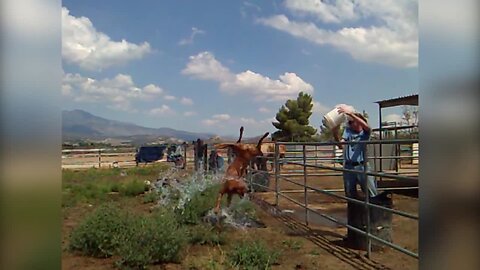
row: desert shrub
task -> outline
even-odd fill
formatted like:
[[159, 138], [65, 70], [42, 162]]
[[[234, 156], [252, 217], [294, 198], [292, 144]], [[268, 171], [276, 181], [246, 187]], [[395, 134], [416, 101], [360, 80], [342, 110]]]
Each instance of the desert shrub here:
[[110, 182], [109, 185], [109, 191], [112, 192], [120, 192], [121, 188], [122, 188], [122, 184], [120, 182], [116, 181], [114, 182]]
[[63, 188], [62, 201], [62, 206], [73, 206], [80, 202], [86, 202], [91, 203], [102, 202], [107, 201], [109, 197], [106, 195], [110, 192], [119, 192], [122, 188], [122, 184], [117, 181], [100, 181], [98, 182], [86, 180], [86, 181], [78, 183], [65, 183]]
[[120, 193], [125, 196], [136, 196], [144, 193], [148, 187], [147, 186], [143, 181], [136, 180], [132, 180], [123, 185], [120, 189]]
[[127, 226], [125, 215], [116, 206], [110, 205], [103, 205], [98, 207], [95, 211], [88, 215], [72, 232], [70, 236], [69, 246], [70, 250], [80, 251], [82, 254], [97, 257], [108, 257], [114, 254], [115, 251], [119, 244], [119, 236], [123, 233]]
[[183, 224], [198, 224], [203, 216], [211, 209], [215, 206], [216, 199], [218, 194], [219, 185], [214, 185], [207, 188], [203, 191], [194, 193], [189, 201], [185, 203], [184, 208], [176, 210], [176, 217], [179, 222]]
[[71, 193], [76, 197], [76, 201], [93, 202], [100, 200], [105, 200], [107, 196], [106, 194], [108, 190], [103, 184], [103, 186], [89, 181], [84, 184], [77, 184], [73, 185], [71, 189]]
[[168, 212], [156, 213], [151, 216], [141, 216], [131, 215], [128, 220], [129, 225], [124, 233], [120, 238], [122, 244], [118, 247], [117, 252], [121, 259], [118, 263], [123, 266], [138, 268], [142, 268], [149, 264], [173, 262], [178, 262], [180, 258], [180, 253], [186, 243], [185, 233], [183, 229], [179, 227], [172, 214]]
[[257, 241], [245, 241], [237, 244], [231, 251], [227, 253], [228, 260], [230, 264], [234, 267], [242, 267], [242, 269], [247, 269], [251, 270], [258, 269], [269, 269], [271, 265], [276, 264], [280, 254], [272, 250], [269, 250], [263, 242]]
[[62, 192], [62, 199], [61, 204], [62, 208], [67, 207], [72, 207], [76, 205], [77, 201], [75, 197], [70, 194], [70, 191], [67, 190]]
[[77, 173], [76, 171], [67, 169], [62, 169], [62, 179], [64, 183], [67, 183], [73, 180]]
[[193, 226], [189, 228], [188, 233], [188, 239], [190, 244], [209, 245], [221, 245], [225, 244], [226, 240], [225, 234], [221, 232], [216, 231], [214, 227], [207, 225], [199, 225], [197, 226]]
[[301, 241], [295, 240], [289, 240], [291, 239], [282, 241], [282, 244], [287, 247], [294, 250], [298, 250], [302, 248], [303, 245]]
[[251, 201], [247, 200], [240, 200], [236, 203], [232, 203], [232, 205], [231, 209], [235, 217], [248, 217], [253, 219], [256, 218], [256, 212], [254, 204]]
[[148, 166], [140, 166], [132, 168], [127, 169], [127, 174], [131, 175], [144, 176], [157, 176], [159, 172], [163, 172], [169, 169], [171, 167], [167, 164], [159, 163], [161, 164], [152, 164]]
[[157, 201], [159, 199], [159, 195], [158, 192], [154, 191], [151, 192], [148, 193], [147, 192], [143, 198], [143, 203], [151, 203]]

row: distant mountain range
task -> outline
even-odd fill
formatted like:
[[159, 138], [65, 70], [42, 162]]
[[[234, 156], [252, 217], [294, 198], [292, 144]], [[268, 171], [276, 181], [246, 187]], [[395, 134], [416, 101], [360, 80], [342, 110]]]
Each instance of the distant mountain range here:
[[180, 139], [188, 142], [199, 138], [203, 140], [211, 138], [215, 136], [215, 134], [205, 133], [199, 133], [177, 130], [165, 127], [159, 128], [149, 128], [130, 123], [106, 119], [101, 117], [96, 116], [88, 112], [81, 110], [74, 110], [70, 111], [62, 111], [62, 124], [63, 140], [91, 139], [95, 140], [95, 139], [99, 140], [107, 138], [120, 138], [134, 140], [140, 138], [143, 140], [152, 140], [159, 137]]

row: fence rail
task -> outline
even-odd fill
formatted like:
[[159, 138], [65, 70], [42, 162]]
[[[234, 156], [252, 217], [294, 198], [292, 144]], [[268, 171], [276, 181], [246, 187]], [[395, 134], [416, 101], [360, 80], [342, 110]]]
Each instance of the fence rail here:
[[[385, 180], [404, 181], [410, 183], [417, 183], [417, 185], [396, 187], [378, 188], [379, 191], [399, 191], [418, 190], [418, 168], [408, 172], [399, 172], [398, 167], [393, 171], [369, 171], [365, 165], [363, 171], [343, 168], [339, 161], [343, 161], [335, 155], [335, 145], [339, 144], [344, 145], [358, 143], [369, 145], [393, 145], [398, 150], [400, 145], [409, 144], [418, 144], [418, 139], [395, 139], [393, 140], [372, 140], [368, 141], [335, 143], [327, 142], [309, 142], [303, 143], [287, 142], [275, 143], [275, 151], [272, 159], [267, 160], [273, 164], [273, 170], [266, 174], [275, 178], [274, 188], [253, 182], [252, 174], [261, 170], [249, 168], [248, 180], [254, 191], [257, 187], [274, 192], [276, 207], [280, 207], [278, 198], [282, 198], [304, 209], [305, 213], [305, 225], [309, 224], [309, 214], [313, 213], [339, 225], [347, 228], [366, 237], [367, 247], [367, 256], [371, 257], [372, 241], [376, 242], [418, 259], [418, 253], [384, 239], [372, 234], [370, 215], [371, 208], [377, 211], [383, 211], [418, 222], [419, 218], [417, 214], [406, 212], [375, 204], [370, 201], [370, 196], [365, 196], [365, 201], [337, 194], [345, 189], [324, 189], [315, 187], [308, 183], [311, 176], [341, 176], [345, 172], [361, 174], [365, 177], [370, 176]], [[325, 213], [321, 213], [309, 205], [309, 194], [322, 194], [338, 200], [365, 206], [366, 215], [366, 229], [361, 229], [353, 226]], [[384, 156], [377, 156], [375, 152], [373, 156], [364, 156], [364, 160], [382, 160], [391, 159], [398, 160], [406, 158], [417, 159], [419, 154], [403, 156], [398, 152]], [[308, 147], [329, 146], [334, 150], [329, 156], [318, 157], [318, 152], [329, 152], [324, 149], [316, 152]], [[292, 184], [298, 189], [282, 190], [280, 183], [282, 181]], [[281, 171], [281, 164], [299, 167], [299, 169], [290, 168], [287, 172]], [[282, 159], [279, 151], [280, 145], [285, 145], [288, 149]], [[303, 193], [303, 200], [297, 200], [285, 194], [300, 194]], [[367, 182], [365, 181], [364, 190], [368, 191]], [[312, 158], [312, 152], [317, 156]], [[403, 174], [417, 174], [414, 176]]]

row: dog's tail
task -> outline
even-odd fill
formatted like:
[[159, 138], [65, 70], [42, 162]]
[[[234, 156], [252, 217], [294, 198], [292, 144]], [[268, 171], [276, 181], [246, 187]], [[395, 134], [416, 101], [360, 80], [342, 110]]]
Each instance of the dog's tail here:
[[266, 132], [260, 139], [258, 142], [257, 146], [257, 150], [258, 148], [260, 151], [262, 142], [269, 134], [269, 132]]
[[239, 138], [236, 143], [240, 143], [243, 135], [244, 128], [242, 125], [240, 129], [240, 134]]

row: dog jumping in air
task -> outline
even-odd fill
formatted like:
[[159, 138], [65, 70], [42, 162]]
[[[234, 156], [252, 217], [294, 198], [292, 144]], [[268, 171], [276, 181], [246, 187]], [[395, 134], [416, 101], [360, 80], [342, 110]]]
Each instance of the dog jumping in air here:
[[270, 134], [267, 131], [260, 139], [256, 145], [241, 143], [241, 140], [243, 132], [243, 127], [240, 128], [240, 136], [237, 143], [225, 143], [216, 145], [217, 149], [231, 148], [235, 155], [233, 162], [228, 167], [225, 173], [222, 184], [216, 204], [215, 213], [219, 213], [221, 201], [224, 195], [227, 194], [227, 206], [229, 207], [231, 203], [232, 197], [235, 193], [241, 198], [243, 198], [248, 189], [244, 178], [248, 166], [253, 159], [263, 155], [261, 148], [262, 141]]

